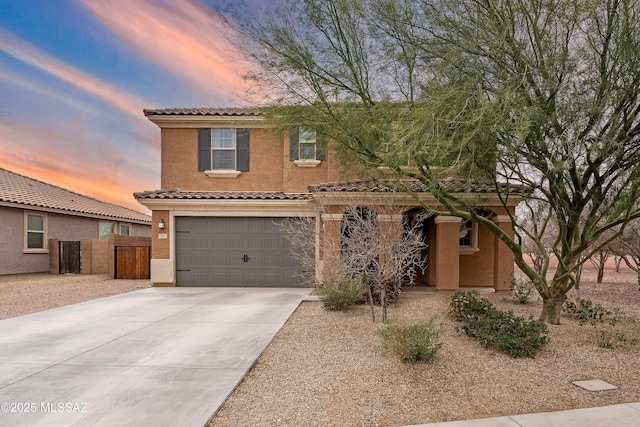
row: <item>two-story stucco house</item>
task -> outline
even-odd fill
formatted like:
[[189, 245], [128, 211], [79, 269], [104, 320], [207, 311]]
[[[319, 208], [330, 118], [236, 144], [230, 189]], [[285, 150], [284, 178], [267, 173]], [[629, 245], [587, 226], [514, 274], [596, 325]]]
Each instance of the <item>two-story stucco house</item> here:
[[[279, 219], [304, 216], [316, 219], [316, 277], [323, 278], [332, 266], [325, 262], [331, 252], [341, 249], [322, 244], [330, 237], [339, 241], [346, 201], [361, 200], [363, 206], [375, 211], [376, 201], [390, 193], [380, 182], [363, 181], [343, 170], [329, 152], [324, 153], [313, 130], [301, 127], [284, 136], [274, 132], [258, 110], [247, 108], [187, 108], [177, 109], [144, 110], [145, 115], [161, 129], [161, 190], [135, 193], [136, 200], [152, 210], [153, 257], [151, 261], [151, 279], [155, 286], [301, 286], [295, 272], [301, 268], [291, 254], [287, 240], [277, 224]], [[454, 290], [460, 287], [492, 287], [498, 290], [508, 290], [514, 267], [513, 256], [506, 246], [485, 228], [452, 216], [436, 216], [428, 219], [425, 228], [429, 267], [417, 280], [441, 290]], [[478, 207], [503, 229], [513, 233], [507, 209], [513, 214], [518, 198], [514, 197], [505, 209], [489, 185], [462, 186], [460, 181], [450, 180], [444, 184], [461, 188], [460, 197], [477, 198]], [[410, 196], [395, 194], [394, 198], [407, 214], [420, 206]], [[435, 203], [435, 199], [414, 183], [415, 189], [427, 203]]]

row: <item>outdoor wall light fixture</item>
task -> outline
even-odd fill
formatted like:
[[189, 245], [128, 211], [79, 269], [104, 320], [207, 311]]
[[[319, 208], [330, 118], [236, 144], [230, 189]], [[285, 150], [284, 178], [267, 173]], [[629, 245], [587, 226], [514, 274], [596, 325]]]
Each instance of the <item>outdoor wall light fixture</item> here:
[[159, 229], [163, 229], [165, 228], [165, 224], [163, 219], [160, 219], [159, 224], [158, 222], [158, 227]]

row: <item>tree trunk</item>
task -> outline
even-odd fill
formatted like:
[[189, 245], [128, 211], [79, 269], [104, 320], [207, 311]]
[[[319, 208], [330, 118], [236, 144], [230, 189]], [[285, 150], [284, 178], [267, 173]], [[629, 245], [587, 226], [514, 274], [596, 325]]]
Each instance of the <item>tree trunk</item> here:
[[382, 321], [385, 322], [387, 321], [387, 304], [386, 287], [386, 283], [381, 283], [383, 284], [379, 284], [381, 293], [382, 318]]
[[618, 256], [614, 256], [615, 270], [617, 272], [621, 271], [620, 270], [620, 266], [622, 261], [622, 257]]
[[602, 284], [603, 281], [604, 271], [605, 266], [604, 263], [600, 265], [597, 272], [597, 282], [598, 284]]
[[566, 295], [564, 295], [551, 298], [543, 298], [543, 302], [542, 313], [539, 321], [554, 325], [560, 325], [560, 316], [562, 311], [562, 307], [567, 298]]

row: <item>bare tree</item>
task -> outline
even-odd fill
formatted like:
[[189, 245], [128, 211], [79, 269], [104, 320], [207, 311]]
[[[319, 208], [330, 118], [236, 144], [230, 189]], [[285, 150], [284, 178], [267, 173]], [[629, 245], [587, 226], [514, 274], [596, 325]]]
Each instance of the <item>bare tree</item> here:
[[618, 273], [620, 270], [620, 266], [622, 262], [624, 257], [614, 254], [613, 257], [614, 262], [615, 266], [615, 271]]
[[522, 252], [530, 258], [534, 271], [538, 274], [548, 271], [550, 261], [553, 256], [553, 249], [555, 237], [558, 231], [552, 222], [545, 222], [544, 219], [548, 217], [548, 205], [534, 201], [522, 205], [517, 213], [519, 220], [519, 228], [527, 232], [522, 234], [521, 244]]
[[612, 251], [621, 259], [624, 260], [627, 266], [637, 273], [638, 279], [638, 289], [640, 292], [640, 220], [634, 220], [629, 223], [619, 238], [612, 242], [610, 246]]
[[603, 282], [604, 273], [606, 265], [606, 263], [611, 256], [611, 252], [607, 246], [602, 248], [597, 252], [590, 258], [589, 257], [589, 262], [593, 265], [596, 270], [597, 274], [597, 283], [600, 284]]
[[307, 271], [315, 271], [319, 261], [314, 254], [322, 252], [324, 271], [316, 271], [315, 279], [338, 280], [348, 279], [365, 283], [374, 318], [373, 304], [382, 305], [382, 321], [387, 320], [387, 306], [399, 296], [403, 285], [410, 285], [415, 283], [418, 272], [426, 269], [426, 245], [422, 231], [426, 217], [418, 213], [409, 215], [405, 214], [405, 208], [394, 205], [393, 197], [384, 197], [373, 204], [364, 205], [355, 197], [343, 204], [343, 213], [338, 215], [321, 206], [319, 216], [323, 227], [329, 222], [340, 222], [330, 227], [326, 226], [319, 242], [316, 238], [315, 220], [307, 217], [294, 218], [283, 223], [282, 228], [295, 256]]

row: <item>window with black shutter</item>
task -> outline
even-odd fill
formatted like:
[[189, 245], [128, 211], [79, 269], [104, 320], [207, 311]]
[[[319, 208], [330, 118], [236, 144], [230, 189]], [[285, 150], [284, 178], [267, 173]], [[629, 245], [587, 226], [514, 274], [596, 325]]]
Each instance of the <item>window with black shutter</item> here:
[[198, 130], [198, 170], [207, 172], [210, 171], [238, 171], [240, 172], [249, 171], [249, 129], [220, 129], [202, 128]]
[[291, 128], [290, 135], [290, 160], [299, 166], [317, 166], [321, 161], [325, 159], [324, 148], [324, 140], [323, 135], [311, 127], [303, 126]]

